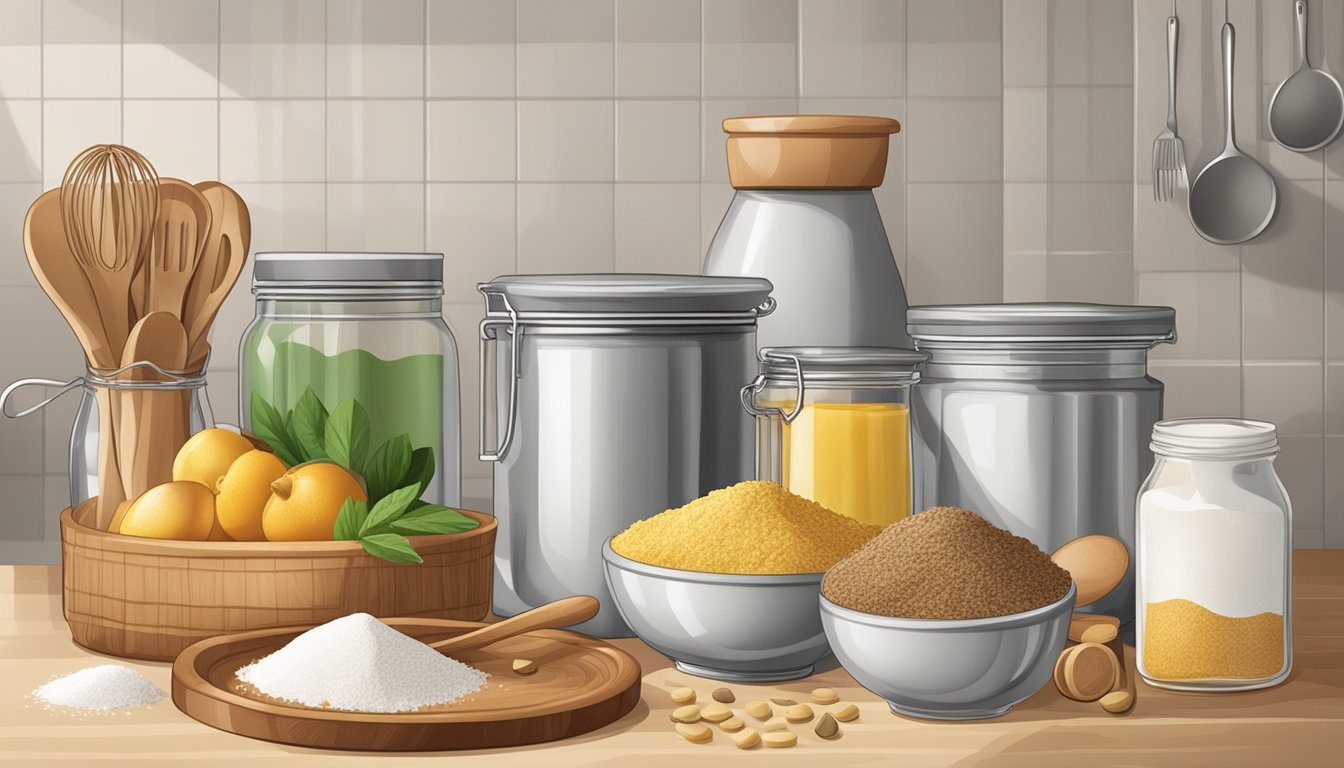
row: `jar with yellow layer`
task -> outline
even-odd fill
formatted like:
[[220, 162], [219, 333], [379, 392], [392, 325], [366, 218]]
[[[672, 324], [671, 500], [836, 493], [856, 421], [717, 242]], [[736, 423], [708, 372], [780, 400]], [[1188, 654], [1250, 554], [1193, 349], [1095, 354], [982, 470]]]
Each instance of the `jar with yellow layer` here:
[[873, 347], [766, 347], [759, 351], [760, 375], [742, 391], [744, 407], [757, 419], [757, 479], [773, 481], [834, 511], [868, 524], [887, 525], [911, 514], [911, 424], [908, 407], [910, 387], [919, 380], [919, 367], [928, 356], [911, 350]]
[[1275, 425], [1246, 419], [1204, 419], [1167, 420], [1155, 424], [1151, 446], [1157, 460], [1138, 497], [1136, 520], [1137, 654], [1139, 672], [1150, 685], [1187, 691], [1236, 691], [1267, 687], [1285, 680], [1291, 668], [1291, 504], [1272, 464], [1278, 448]]

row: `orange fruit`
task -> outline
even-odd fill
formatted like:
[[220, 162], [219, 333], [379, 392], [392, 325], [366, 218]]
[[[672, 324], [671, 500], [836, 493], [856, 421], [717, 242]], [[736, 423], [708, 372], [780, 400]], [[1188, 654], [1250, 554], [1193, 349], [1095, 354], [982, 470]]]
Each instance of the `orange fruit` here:
[[214, 495], [205, 485], [189, 481], [174, 481], [150, 488], [129, 505], [118, 531], [124, 535], [163, 539], [202, 541], [208, 539], [215, 522]]
[[333, 526], [341, 508], [348, 497], [367, 502], [367, 493], [355, 475], [345, 468], [330, 462], [310, 462], [292, 468], [270, 485], [271, 495], [262, 513], [262, 527], [266, 539], [272, 541], [312, 541], [333, 539]]
[[173, 462], [172, 475], [174, 481], [193, 481], [214, 490], [218, 481], [226, 472], [236, 458], [254, 449], [252, 444], [239, 434], [223, 428], [208, 428], [197, 433], [189, 438], [177, 454]]
[[258, 450], [251, 450], [234, 460], [224, 475], [219, 478], [215, 489], [217, 493], [215, 508], [218, 524], [231, 539], [241, 541], [260, 541], [265, 539], [262, 523], [263, 512], [272, 495], [271, 485], [285, 475], [287, 469], [284, 463], [274, 454]]

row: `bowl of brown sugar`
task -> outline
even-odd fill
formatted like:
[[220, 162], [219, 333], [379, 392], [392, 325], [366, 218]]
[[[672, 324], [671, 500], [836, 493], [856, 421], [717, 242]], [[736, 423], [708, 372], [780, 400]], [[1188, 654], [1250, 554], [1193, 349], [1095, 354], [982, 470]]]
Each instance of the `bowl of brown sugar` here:
[[952, 507], [935, 507], [891, 525], [828, 571], [822, 582], [821, 618], [830, 646], [845, 669], [864, 687], [887, 700], [894, 713], [942, 721], [978, 719], [1000, 716], [1047, 684], [1065, 641], [1077, 590], [1068, 574], [1028, 540], [995, 527], [971, 511]]

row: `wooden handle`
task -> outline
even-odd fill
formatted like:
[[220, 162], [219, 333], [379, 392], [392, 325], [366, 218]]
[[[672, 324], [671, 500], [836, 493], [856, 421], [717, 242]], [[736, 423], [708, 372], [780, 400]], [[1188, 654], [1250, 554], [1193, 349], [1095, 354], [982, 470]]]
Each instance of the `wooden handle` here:
[[430, 644], [431, 647], [447, 655], [484, 646], [534, 630], [563, 627], [589, 620], [597, 614], [600, 606], [598, 601], [591, 596], [581, 595], [562, 599], [522, 613], [496, 623], [453, 638]]

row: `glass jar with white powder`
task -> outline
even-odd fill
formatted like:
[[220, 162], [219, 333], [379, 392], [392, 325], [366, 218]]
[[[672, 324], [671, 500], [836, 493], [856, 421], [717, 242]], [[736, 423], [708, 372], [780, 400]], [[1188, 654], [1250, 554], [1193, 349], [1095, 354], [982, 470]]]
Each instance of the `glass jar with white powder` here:
[[1138, 671], [1149, 684], [1183, 691], [1232, 691], [1269, 687], [1286, 679], [1291, 666], [1291, 506], [1272, 463], [1279, 450], [1274, 424], [1240, 419], [1189, 419], [1158, 422], [1154, 427], [1151, 447], [1157, 461], [1140, 491], [1136, 518], [1137, 626]]

